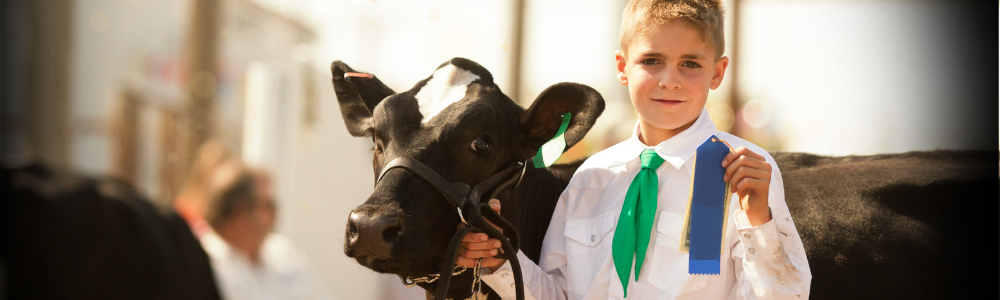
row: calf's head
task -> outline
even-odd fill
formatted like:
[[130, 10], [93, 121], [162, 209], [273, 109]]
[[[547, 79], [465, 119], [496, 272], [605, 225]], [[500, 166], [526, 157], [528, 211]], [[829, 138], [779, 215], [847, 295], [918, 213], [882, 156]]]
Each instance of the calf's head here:
[[[408, 91], [396, 93], [370, 74], [357, 72], [342, 62], [336, 60], [331, 66], [333, 84], [348, 131], [355, 137], [369, 137], [373, 139], [373, 174], [378, 176], [386, 164], [397, 157], [406, 157], [422, 162], [449, 181], [474, 185], [516, 162], [530, 159], [544, 143], [556, 135], [562, 121], [562, 114], [571, 113], [571, 120], [564, 135], [568, 148], [581, 140], [604, 109], [604, 103], [599, 93], [588, 86], [572, 83], [559, 83], [548, 88], [539, 95], [529, 109], [523, 109], [500, 91], [489, 72], [477, 63], [463, 58], [454, 58], [438, 67], [430, 77], [420, 81]], [[417, 277], [439, 272], [445, 249], [460, 220], [455, 211], [438, 191], [422, 178], [405, 169], [395, 168], [386, 172], [369, 198], [351, 212], [347, 226], [344, 249], [346, 255], [355, 259], [362, 265], [378, 272]], [[511, 216], [505, 201], [503, 215]], [[429, 284], [422, 284], [424, 288], [434, 288]]]

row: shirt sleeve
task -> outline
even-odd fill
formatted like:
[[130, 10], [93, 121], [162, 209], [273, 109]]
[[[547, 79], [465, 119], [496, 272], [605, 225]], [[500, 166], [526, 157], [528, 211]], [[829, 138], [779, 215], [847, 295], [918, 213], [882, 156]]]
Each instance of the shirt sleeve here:
[[755, 227], [751, 226], [743, 210], [736, 210], [734, 217], [736, 224], [736, 231], [739, 241], [730, 251], [732, 257], [738, 265], [735, 269], [737, 281], [730, 299], [808, 299], [811, 280], [811, 274], [804, 249], [785, 202], [782, 178], [776, 164], [770, 159], [773, 168], [768, 201], [772, 217], [771, 221]]
[[[566, 279], [564, 273], [566, 267], [565, 242], [564, 236], [566, 208], [565, 204], [566, 190], [558, 201], [543, 241], [541, 252], [540, 261], [537, 265], [520, 251], [516, 254], [518, 258], [525, 286], [525, 299], [567, 299], [566, 291]], [[516, 293], [513, 272], [509, 259], [496, 272], [482, 277], [483, 282], [490, 286], [502, 299], [516, 299]]]

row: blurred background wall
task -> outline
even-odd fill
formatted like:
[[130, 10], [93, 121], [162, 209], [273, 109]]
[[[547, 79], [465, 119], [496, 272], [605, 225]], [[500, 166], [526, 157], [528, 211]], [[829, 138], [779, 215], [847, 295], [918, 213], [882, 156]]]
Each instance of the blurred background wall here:
[[[176, 196], [194, 147], [209, 137], [223, 141], [252, 163], [269, 168], [276, 176], [279, 211], [278, 232], [287, 236], [310, 257], [326, 288], [340, 299], [423, 299], [421, 290], [403, 288], [396, 277], [376, 274], [342, 255], [342, 242], [347, 213], [372, 193], [371, 141], [347, 135], [330, 83], [329, 63], [336, 59], [378, 76], [395, 91], [405, 91], [449, 58], [459, 56], [475, 60], [491, 71], [502, 90], [526, 107], [542, 89], [563, 80], [584, 83], [600, 91], [608, 104], [605, 112], [586, 139], [568, 153], [563, 160], [585, 157], [628, 137], [636, 120], [625, 89], [614, 80], [614, 57], [623, 0], [472, 1], [336, 0], [6, 0], [2, 1], [3, 77], [0, 136], [4, 165], [37, 160], [91, 174], [110, 174], [128, 181], [164, 205]], [[733, 60], [721, 88], [711, 93], [707, 107], [718, 126], [774, 151], [801, 151], [832, 155], [855, 155], [940, 149], [997, 149], [992, 82], [992, 39], [983, 36], [990, 9], [945, 1], [833, 0], [726, 0], [727, 55]]]

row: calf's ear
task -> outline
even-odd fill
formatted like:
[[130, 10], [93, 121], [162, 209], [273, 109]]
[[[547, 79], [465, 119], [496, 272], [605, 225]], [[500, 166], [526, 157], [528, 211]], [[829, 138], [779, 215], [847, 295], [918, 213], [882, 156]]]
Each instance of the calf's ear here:
[[345, 124], [350, 134], [357, 137], [370, 136], [372, 128], [372, 110], [386, 97], [396, 93], [371, 74], [357, 72], [346, 64], [338, 60], [331, 63], [332, 80], [334, 89]]
[[522, 151], [520, 159], [526, 159], [534, 156], [540, 147], [556, 135], [561, 125], [563, 113], [571, 113], [571, 119], [564, 134], [567, 150], [581, 140], [594, 124], [605, 108], [603, 97], [594, 89], [582, 84], [564, 82], [553, 85], [543, 91], [527, 110], [522, 114], [520, 122], [521, 132], [526, 146]]

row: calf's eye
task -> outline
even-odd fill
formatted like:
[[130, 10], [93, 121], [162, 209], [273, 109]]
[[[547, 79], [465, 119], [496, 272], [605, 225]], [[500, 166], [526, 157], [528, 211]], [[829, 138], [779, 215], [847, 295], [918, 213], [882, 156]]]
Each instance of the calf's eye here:
[[490, 145], [489, 144], [484, 138], [480, 137], [478, 138], [477, 138], [471, 143], [470, 147], [471, 149], [481, 153], [486, 153], [488, 150]]

